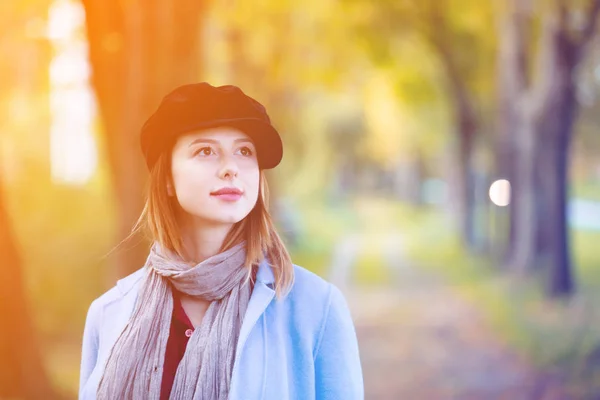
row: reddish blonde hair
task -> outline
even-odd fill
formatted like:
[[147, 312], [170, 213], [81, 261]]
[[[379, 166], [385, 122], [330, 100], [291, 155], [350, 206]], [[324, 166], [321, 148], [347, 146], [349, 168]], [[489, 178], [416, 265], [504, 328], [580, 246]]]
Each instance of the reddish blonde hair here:
[[[276, 294], [279, 299], [290, 291], [295, 277], [291, 258], [282, 240], [278, 234], [272, 219], [268, 211], [268, 205], [269, 192], [265, 172], [260, 171], [259, 193], [256, 205], [244, 219], [234, 225], [226, 237], [220, 250], [225, 251], [245, 239], [247, 244], [246, 266], [248, 270], [248, 280], [251, 276], [253, 267], [257, 266], [266, 256], [274, 273]], [[150, 172], [150, 177], [146, 202], [143, 211], [134, 228], [134, 232], [146, 228], [154, 241], [158, 242], [161, 247], [169, 249], [183, 258], [183, 244], [176, 218], [176, 199], [168, 195], [166, 188], [171, 176], [171, 156], [165, 151], [159, 158]]]

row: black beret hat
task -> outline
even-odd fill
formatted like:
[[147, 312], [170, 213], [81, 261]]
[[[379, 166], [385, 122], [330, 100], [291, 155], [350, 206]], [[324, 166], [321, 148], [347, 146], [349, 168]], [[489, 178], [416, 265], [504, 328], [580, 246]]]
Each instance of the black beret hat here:
[[179, 135], [200, 129], [224, 126], [240, 129], [252, 139], [256, 147], [260, 169], [270, 169], [278, 165], [282, 158], [283, 151], [281, 138], [277, 131], [271, 124], [270, 119], [264, 107], [259, 102], [248, 96], [236, 86], [230, 85], [215, 87], [205, 82], [179, 86], [164, 97], [158, 108], [149, 118], [142, 127], [140, 136], [141, 146], [148, 168], [151, 169], [163, 151], [170, 150], [175, 140]]

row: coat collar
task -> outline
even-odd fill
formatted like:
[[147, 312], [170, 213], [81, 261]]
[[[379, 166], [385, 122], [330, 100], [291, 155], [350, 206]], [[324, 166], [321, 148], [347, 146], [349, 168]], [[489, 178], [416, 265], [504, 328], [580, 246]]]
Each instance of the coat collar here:
[[147, 268], [143, 267], [129, 275], [117, 281], [116, 285], [122, 295], [127, 294], [144, 275]]
[[272, 286], [274, 282], [274, 275], [271, 267], [266, 258], [264, 258], [259, 265], [257, 273], [257, 281], [263, 282], [266, 286]]

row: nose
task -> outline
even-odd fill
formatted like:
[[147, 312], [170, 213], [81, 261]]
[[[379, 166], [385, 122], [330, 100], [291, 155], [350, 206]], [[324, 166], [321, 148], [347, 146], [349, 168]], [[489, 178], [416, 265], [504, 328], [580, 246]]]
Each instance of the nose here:
[[232, 180], [238, 176], [239, 169], [237, 164], [231, 156], [224, 156], [221, 163], [219, 171], [219, 178], [227, 180]]

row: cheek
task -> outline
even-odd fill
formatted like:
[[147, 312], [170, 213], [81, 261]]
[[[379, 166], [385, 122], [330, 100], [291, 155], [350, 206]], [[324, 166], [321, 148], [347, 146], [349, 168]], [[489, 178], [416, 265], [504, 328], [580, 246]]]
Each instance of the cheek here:
[[191, 202], [196, 202], [206, 197], [206, 196], [210, 191], [209, 184], [210, 180], [208, 179], [206, 171], [196, 168], [194, 169], [183, 166], [177, 166], [173, 168], [172, 176], [175, 194], [181, 206], [184, 208]]
[[247, 182], [246, 189], [248, 194], [248, 198], [252, 203], [253, 207], [255, 205], [258, 198], [260, 177], [260, 173], [258, 170], [249, 175]]

